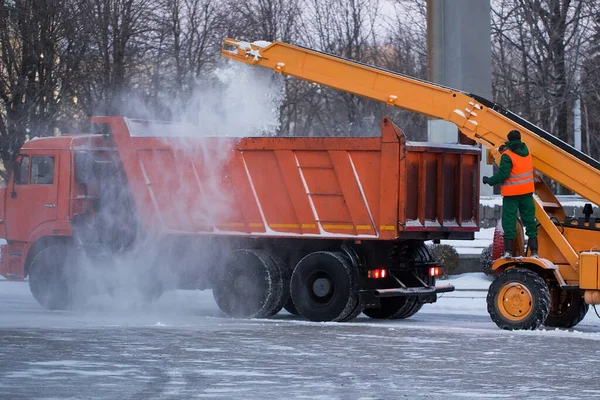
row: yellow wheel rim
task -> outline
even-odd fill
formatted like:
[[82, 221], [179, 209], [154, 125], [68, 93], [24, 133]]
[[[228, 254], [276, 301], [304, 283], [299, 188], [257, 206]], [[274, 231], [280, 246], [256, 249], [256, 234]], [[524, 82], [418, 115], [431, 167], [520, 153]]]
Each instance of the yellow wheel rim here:
[[514, 321], [519, 321], [525, 319], [531, 312], [533, 299], [531, 294], [527, 287], [518, 282], [510, 282], [503, 285], [497, 298], [497, 305], [500, 312], [507, 319]]

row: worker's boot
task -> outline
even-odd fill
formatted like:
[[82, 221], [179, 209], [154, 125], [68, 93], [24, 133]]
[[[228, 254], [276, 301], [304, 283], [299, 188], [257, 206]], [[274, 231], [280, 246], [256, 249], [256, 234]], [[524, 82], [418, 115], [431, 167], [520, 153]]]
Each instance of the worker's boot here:
[[537, 258], [538, 256], [538, 239], [537, 237], [533, 237], [528, 239], [528, 249], [531, 257]]
[[502, 257], [502, 258], [507, 259], [508, 259], [512, 258], [512, 251], [514, 243], [514, 239], [504, 239], [504, 253]]

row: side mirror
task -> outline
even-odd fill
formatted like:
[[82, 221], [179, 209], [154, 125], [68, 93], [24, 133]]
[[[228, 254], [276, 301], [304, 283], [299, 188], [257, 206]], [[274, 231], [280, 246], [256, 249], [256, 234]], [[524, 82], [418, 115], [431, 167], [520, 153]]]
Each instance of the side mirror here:
[[17, 197], [17, 194], [15, 190], [15, 184], [18, 179], [20, 179], [20, 171], [21, 163], [23, 159], [23, 157], [20, 153], [15, 159], [12, 176], [12, 183], [11, 198], [13, 199]]

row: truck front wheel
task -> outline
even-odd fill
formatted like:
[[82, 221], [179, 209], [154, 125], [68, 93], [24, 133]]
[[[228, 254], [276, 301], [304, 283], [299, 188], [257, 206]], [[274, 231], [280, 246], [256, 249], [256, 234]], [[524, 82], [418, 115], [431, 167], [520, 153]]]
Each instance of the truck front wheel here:
[[31, 263], [28, 276], [30, 290], [35, 299], [45, 308], [51, 310], [63, 310], [69, 308], [73, 302], [74, 298], [74, 278], [73, 274], [74, 270], [73, 266], [75, 257], [74, 250], [65, 245], [53, 245], [43, 249], [36, 254]]
[[358, 273], [351, 263], [342, 253], [334, 252], [314, 252], [303, 258], [294, 269], [291, 280], [291, 295], [293, 303], [300, 314], [309, 320], [318, 322], [325, 321], [344, 321], [361, 308], [356, 308], [359, 301], [358, 291], [355, 285]]
[[542, 277], [536, 273], [525, 268], [513, 268], [505, 271], [496, 277], [490, 286], [487, 298], [487, 308], [491, 318], [501, 329], [512, 330], [535, 330], [544, 322], [549, 314], [550, 306], [550, 295], [548, 286]]

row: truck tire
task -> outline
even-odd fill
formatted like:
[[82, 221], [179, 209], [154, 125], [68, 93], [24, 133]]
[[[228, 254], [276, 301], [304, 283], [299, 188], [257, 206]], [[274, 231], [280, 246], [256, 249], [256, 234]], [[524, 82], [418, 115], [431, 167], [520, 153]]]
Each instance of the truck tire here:
[[356, 269], [342, 253], [334, 252], [314, 252], [303, 258], [294, 269], [291, 280], [291, 296], [294, 304], [300, 315], [309, 320], [318, 322], [327, 321], [341, 321], [351, 315], [359, 301], [358, 291], [355, 284], [358, 273]]
[[584, 300], [580, 293], [576, 291], [570, 291], [555, 289], [559, 291], [557, 298], [557, 304], [552, 304], [549, 314], [544, 323], [545, 327], [571, 328], [575, 326], [583, 320], [588, 312], [589, 306]]
[[298, 316], [300, 315], [293, 302], [292, 298], [290, 297], [286, 303], [285, 302], [284, 308], [286, 311], [293, 315]]
[[414, 305], [414, 297], [399, 296], [397, 297], [385, 297], [380, 299], [381, 307], [375, 308], [368, 308], [363, 311], [364, 314], [373, 319], [400, 319], [412, 309]]
[[35, 255], [30, 265], [29, 272], [29, 285], [31, 293], [39, 304], [45, 308], [51, 310], [64, 310], [70, 308], [74, 299], [74, 290], [73, 284], [74, 276], [71, 275], [73, 268], [72, 262], [73, 258], [70, 247], [66, 245], [52, 245], [41, 250]]
[[409, 305], [400, 312], [395, 316], [390, 319], [405, 319], [411, 317], [421, 310], [424, 304], [418, 297], [413, 297], [408, 301]]
[[339, 319], [339, 322], [346, 322], [354, 320], [357, 317], [363, 312], [365, 308], [363, 303], [359, 300], [356, 304], [355, 308], [345, 317], [341, 319]]
[[282, 283], [282, 290], [281, 295], [277, 298], [275, 303], [270, 311], [271, 312], [264, 316], [271, 316], [275, 315], [280, 312], [287, 303], [291, 301], [290, 292], [290, 283], [291, 275], [289, 270], [286, 264], [283, 259], [275, 254], [271, 254], [271, 258], [278, 269], [281, 277]]
[[266, 252], [255, 250], [243, 249], [232, 252], [224, 261], [221, 268], [221, 273], [218, 277], [213, 288], [213, 295], [219, 308], [229, 316], [237, 318], [262, 318], [272, 315], [280, 303], [284, 290], [284, 284], [280, 270], [270, 256]]
[[496, 277], [490, 286], [487, 297], [487, 309], [491, 318], [499, 328], [507, 330], [535, 330], [546, 320], [550, 309], [550, 295], [548, 286], [542, 277], [536, 273], [525, 268], [513, 268], [503, 272]]

